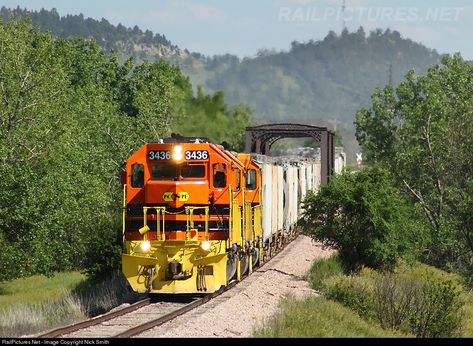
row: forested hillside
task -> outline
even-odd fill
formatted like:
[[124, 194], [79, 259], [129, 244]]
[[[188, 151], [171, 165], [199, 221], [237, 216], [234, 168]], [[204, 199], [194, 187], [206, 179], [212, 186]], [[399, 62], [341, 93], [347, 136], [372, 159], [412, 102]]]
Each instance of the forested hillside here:
[[[368, 33], [361, 28], [356, 32], [329, 33], [323, 40], [303, 43], [294, 41], [288, 51], [281, 52], [262, 50], [256, 56], [242, 59], [230, 54], [210, 57], [197, 52], [191, 53], [172, 44], [164, 35], [154, 34], [150, 30], [143, 31], [139, 27], [126, 28], [122, 25], [114, 26], [105, 19], [98, 21], [79, 15], [67, 15], [62, 17], [54, 10], [43, 10], [31, 13], [33, 22], [44, 31], [51, 31], [53, 35], [64, 37], [76, 36], [95, 39], [107, 52], [114, 48], [122, 61], [132, 55], [138, 63], [146, 59], [152, 62], [163, 58], [179, 66], [185, 75], [189, 76], [194, 88], [201, 84], [204, 92], [223, 91], [229, 103], [246, 103], [254, 109], [252, 123], [294, 121], [336, 128], [341, 134], [350, 159], [354, 159], [354, 151], [358, 148], [354, 134], [353, 123], [356, 111], [361, 108], [369, 106], [371, 93], [377, 87], [383, 87], [388, 83], [397, 84], [411, 68], [418, 74], [424, 74], [428, 67], [439, 62], [439, 53], [401, 36], [398, 31], [378, 30]], [[2, 17], [9, 17], [11, 10], [2, 7]]]
[[188, 56], [189, 52], [181, 50], [177, 46], [172, 44], [164, 35], [155, 34], [149, 30], [142, 31], [137, 25], [132, 28], [127, 28], [119, 23], [117, 26], [110, 24], [107, 20], [103, 18], [99, 21], [91, 18], [86, 18], [81, 14], [68, 14], [62, 17], [54, 8], [50, 10], [43, 9], [39, 11], [30, 11], [21, 8], [11, 9], [3, 7], [0, 10], [1, 17], [5, 20], [13, 16], [14, 11], [23, 17], [27, 13], [35, 25], [39, 27], [41, 31], [49, 31], [53, 36], [65, 38], [78, 37], [89, 39], [93, 39], [109, 53], [112, 49], [116, 50], [122, 60], [132, 55], [138, 63], [147, 60], [153, 62], [165, 56], [167, 59], [178, 58], [183, 58]]
[[[207, 90], [223, 90], [230, 102], [244, 102], [255, 109], [254, 120], [283, 122], [289, 120], [338, 128], [341, 132], [346, 148], [352, 154], [348, 158], [354, 158], [353, 150], [356, 146], [353, 129], [354, 116], [357, 110], [370, 105], [370, 96], [376, 87], [383, 87], [387, 84], [396, 84], [402, 79], [409, 69], [414, 69], [417, 74], [423, 74], [429, 66], [439, 62], [438, 53], [410, 40], [402, 38], [398, 32], [377, 30], [367, 35], [361, 27], [357, 32], [351, 33], [345, 30], [340, 36], [331, 31], [323, 40], [304, 43], [293, 42], [290, 50], [286, 52], [261, 51], [256, 58], [249, 58], [238, 61], [229, 57], [213, 58], [205, 67], [207, 79], [203, 82]], [[188, 74], [198, 76], [198, 70], [190, 68]]]
[[[224, 90], [231, 103], [244, 100], [256, 108], [256, 116], [261, 119], [281, 120], [290, 116], [297, 119], [311, 121], [316, 119], [337, 120], [347, 123], [352, 122], [354, 114], [361, 105], [368, 105], [371, 94], [376, 87], [382, 87], [390, 83], [397, 84], [411, 67], [419, 74], [424, 73], [428, 66], [439, 62], [439, 55], [434, 51], [412, 41], [401, 37], [397, 31], [374, 31], [367, 35], [361, 27], [357, 32], [351, 33], [345, 30], [341, 35], [331, 32], [322, 40], [305, 43], [293, 42], [289, 52], [260, 51], [257, 57], [244, 59], [240, 62], [233, 61], [227, 57], [226, 63], [217, 58], [207, 64], [206, 68], [210, 72], [205, 84], [209, 89]], [[212, 73], [224, 64], [226, 68], [216, 73]]]

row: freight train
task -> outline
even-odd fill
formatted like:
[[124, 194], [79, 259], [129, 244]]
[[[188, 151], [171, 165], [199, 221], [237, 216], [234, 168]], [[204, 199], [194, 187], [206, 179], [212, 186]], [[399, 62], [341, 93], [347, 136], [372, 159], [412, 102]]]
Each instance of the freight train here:
[[252, 272], [254, 268], [262, 264], [289, 239], [295, 235], [296, 227], [301, 211], [300, 206], [307, 191], [317, 189], [320, 184], [320, 160], [313, 158], [276, 158], [260, 155], [234, 152], [203, 138], [173, 137], [144, 145], [128, 158], [122, 179], [123, 191], [123, 238], [122, 271], [128, 283], [134, 291], [142, 293], [179, 294], [212, 293]]

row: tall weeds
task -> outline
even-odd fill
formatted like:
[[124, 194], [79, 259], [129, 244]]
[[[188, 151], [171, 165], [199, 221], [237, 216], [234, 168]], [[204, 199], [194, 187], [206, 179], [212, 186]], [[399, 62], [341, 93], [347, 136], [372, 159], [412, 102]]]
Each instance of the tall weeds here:
[[60, 327], [69, 324], [78, 322], [88, 318], [108, 311], [124, 303], [130, 303], [142, 297], [127, 288], [124, 280], [121, 276], [117, 274], [110, 279], [98, 284], [91, 284], [86, 282], [72, 290], [64, 289], [62, 293], [57, 297], [45, 302], [24, 304], [20, 303], [0, 309], [0, 337], [11, 337], [34, 336], [42, 332]]

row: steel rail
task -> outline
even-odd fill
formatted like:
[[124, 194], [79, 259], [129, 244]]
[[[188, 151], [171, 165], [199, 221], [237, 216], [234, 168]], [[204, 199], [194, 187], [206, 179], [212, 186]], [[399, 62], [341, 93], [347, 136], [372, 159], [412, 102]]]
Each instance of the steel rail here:
[[[214, 298], [222, 294], [233, 287], [247, 277], [252, 275], [248, 274], [241, 276], [240, 281], [234, 281], [214, 293], [207, 295], [167, 314], [156, 319], [129, 329], [124, 332], [117, 334], [112, 338], [128, 338], [142, 333], [157, 326], [161, 325], [202, 305]], [[150, 298], [146, 298], [135, 303], [127, 307], [118, 310], [94, 317], [88, 320], [64, 327], [58, 328], [38, 336], [36, 338], [54, 338], [96, 325], [134, 311], [145, 306], [150, 305]], [[275, 257], [290, 243], [299, 235], [298, 231], [293, 237], [286, 239], [286, 242], [279, 244], [273, 250], [269, 259], [257, 267], [262, 267]]]
[[[172, 312], [156, 319], [137, 326], [130, 329], [124, 332], [118, 334], [113, 337], [116, 338], [127, 338], [138, 335], [146, 331], [163, 324], [196, 308], [201, 305], [222, 294], [228, 290], [232, 288], [240, 282], [252, 275], [248, 274], [242, 276], [240, 281], [234, 281], [230, 283], [226, 286], [215, 292], [211, 294], [207, 295]], [[285, 243], [281, 243], [277, 250], [272, 255], [268, 261], [259, 266], [260, 268], [270, 261], [272, 259], [278, 255], [287, 245], [297, 238], [298, 234], [296, 233], [292, 239], [287, 239]]]
[[113, 338], [128, 338], [142, 333], [157, 326], [161, 325], [179, 316], [184, 314], [193, 309], [197, 308], [197, 307], [206, 303], [212, 299], [222, 294], [226, 291], [230, 289], [238, 283], [235, 281], [213, 293], [205, 296], [174, 311], [170, 313], [153, 320], [129, 329], [126, 331], [113, 336]]
[[90, 327], [115, 318], [126, 314], [139, 309], [150, 304], [150, 298], [146, 298], [135, 303], [127, 307], [118, 310], [94, 317], [88, 320], [71, 325], [59, 328], [37, 336], [37, 338], [56, 338], [62, 335], [68, 334], [84, 328]]

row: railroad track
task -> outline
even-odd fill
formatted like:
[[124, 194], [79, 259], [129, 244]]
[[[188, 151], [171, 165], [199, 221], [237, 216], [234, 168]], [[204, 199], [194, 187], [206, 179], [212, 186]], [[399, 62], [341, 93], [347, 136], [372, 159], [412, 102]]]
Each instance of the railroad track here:
[[128, 338], [137, 335], [171, 320], [205, 303], [233, 287], [237, 282], [234, 282], [214, 293], [200, 298], [194, 297], [185, 297], [175, 301], [162, 301], [154, 303], [148, 298], [137, 302], [127, 307], [92, 318], [88, 320], [64, 327], [53, 330], [37, 336], [37, 338], [88, 338], [92, 337], [97, 338]]
[[[161, 301], [152, 303], [150, 298], [143, 299], [127, 307], [104, 314], [79, 323], [59, 328], [37, 336], [37, 338], [128, 338], [142, 333], [148, 330], [158, 326], [190, 311], [218, 296], [235, 286], [238, 282], [234, 281], [212, 294], [206, 295], [202, 297], [181, 297], [180, 300], [168, 301]], [[271, 254], [272, 259], [289, 243], [295, 238], [295, 237], [284, 243], [278, 243], [276, 248], [272, 249]], [[267, 259], [262, 266], [270, 261]], [[242, 277], [243, 281], [248, 275]]]

